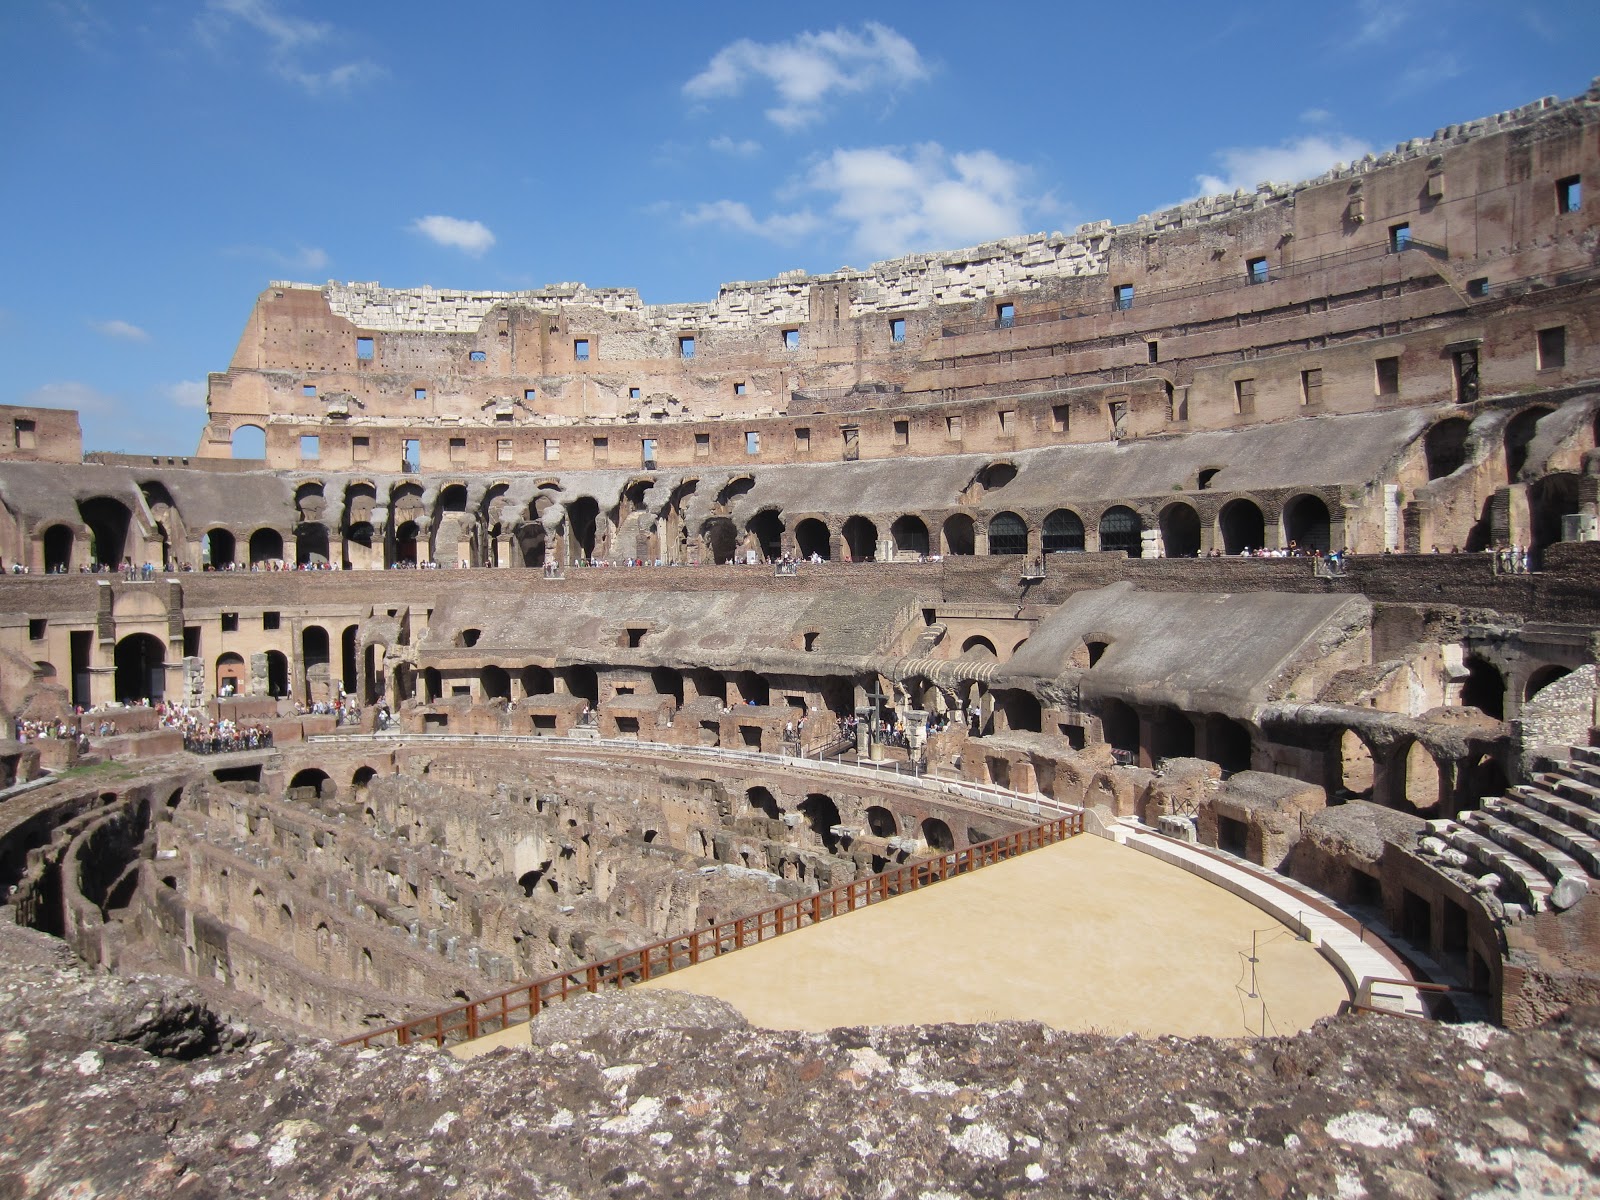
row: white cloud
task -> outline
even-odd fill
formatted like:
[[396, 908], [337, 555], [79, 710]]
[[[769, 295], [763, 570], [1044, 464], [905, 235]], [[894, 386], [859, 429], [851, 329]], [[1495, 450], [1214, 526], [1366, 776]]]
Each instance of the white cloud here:
[[120, 407], [118, 398], [79, 381], [57, 381], [45, 384], [25, 394], [20, 402], [23, 406], [67, 409], [100, 414], [112, 414]]
[[319, 272], [329, 264], [330, 256], [323, 248], [297, 245], [293, 251], [284, 251], [271, 247], [247, 244], [225, 247], [221, 252], [231, 257], [241, 257], [259, 259], [283, 268]]
[[206, 381], [185, 380], [170, 384], [162, 385], [159, 390], [168, 401], [177, 406], [187, 408], [206, 409], [208, 387]]
[[1332, 114], [1329, 110], [1321, 108], [1312, 108], [1300, 113], [1300, 121], [1309, 124], [1325, 124], [1332, 119]]
[[881, 147], [837, 150], [811, 168], [798, 189], [826, 197], [827, 220], [813, 214], [810, 207], [757, 219], [743, 203], [725, 200], [703, 205], [685, 216], [693, 223], [714, 222], [738, 231], [779, 240], [791, 240], [832, 226], [845, 236], [852, 251], [874, 258], [970, 244], [1025, 231], [1026, 213], [1044, 208], [1046, 201], [1025, 193], [1029, 169], [986, 150], [951, 154], [936, 143], [911, 147]]
[[409, 228], [442, 246], [456, 248], [473, 257], [479, 257], [495, 244], [495, 237], [488, 227], [478, 221], [439, 215], [431, 215], [417, 218]]
[[808, 209], [786, 214], [774, 214], [758, 220], [745, 203], [727, 200], [720, 200], [702, 205], [684, 215], [684, 220], [690, 224], [713, 224], [744, 233], [780, 242], [792, 242], [813, 232], [821, 225], [819, 219]]
[[708, 144], [710, 149], [738, 157], [749, 157], [759, 153], [762, 148], [760, 143], [752, 139], [736, 140], [728, 136], [724, 135], [713, 139]]
[[1399, 30], [1412, 16], [1412, 3], [1408, 0], [1358, 0], [1356, 8], [1357, 30], [1348, 44], [1353, 48], [1369, 46], [1385, 42], [1395, 36]]
[[1202, 196], [1240, 190], [1252, 191], [1260, 182], [1292, 183], [1312, 178], [1325, 172], [1337, 163], [1357, 160], [1374, 151], [1368, 143], [1343, 135], [1307, 135], [1277, 146], [1225, 149], [1214, 156], [1221, 164], [1222, 174], [1203, 174], [1196, 177], [1197, 195]]
[[367, 59], [359, 59], [319, 68], [307, 64], [307, 57], [314, 57], [334, 40], [335, 28], [327, 22], [297, 17], [282, 11], [272, 0], [209, 0], [198, 24], [202, 38], [216, 47], [224, 33], [237, 25], [250, 29], [266, 41], [269, 63], [276, 74], [312, 94], [349, 90], [383, 76], [384, 69]]
[[1399, 97], [1427, 91], [1448, 80], [1459, 76], [1463, 70], [1461, 63], [1455, 55], [1448, 53], [1434, 53], [1425, 56], [1410, 64], [1395, 80], [1391, 94]]
[[831, 31], [802, 33], [787, 41], [764, 43], [741, 38], [718, 51], [703, 70], [684, 85], [684, 94], [698, 101], [737, 96], [752, 82], [764, 81], [774, 89], [779, 103], [765, 113], [778, 126], [792, 131], [820, 117], [823, 105], [831, 93], [859, 93], [873, 88], [901, 86], [927, 78], [930, 72], [914, 45], [895, 30], [876, 22], [867, 22], [856, 32], [842, 27]]
[[149, 342], [150, 334], [141, 327], [119, 319], [89, 322], [91, 328], [105, 337], [134, 342]]

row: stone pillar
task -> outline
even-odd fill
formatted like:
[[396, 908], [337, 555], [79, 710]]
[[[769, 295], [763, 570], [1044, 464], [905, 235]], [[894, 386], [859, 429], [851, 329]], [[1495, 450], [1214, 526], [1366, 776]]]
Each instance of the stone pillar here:
[[873, 709], [869, 706], [855, 708], [855, 714], [859, 720], [856, 729], [856, 750], [858, 758], [869, 757], [881, 757], [881, 750], [871, 742], [869, 723]]
[[908, 708], [901, 713], [906, 727], [907, 742], [913, 757], [919, 757], [922, 749], [926, 742], [928, 721], [930, 715], [928, 711]]

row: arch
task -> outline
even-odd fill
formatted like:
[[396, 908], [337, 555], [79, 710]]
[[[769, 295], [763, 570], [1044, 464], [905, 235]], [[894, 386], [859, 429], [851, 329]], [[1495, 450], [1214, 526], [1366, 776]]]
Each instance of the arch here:
[[1228, 555], [1238, 555], [1247, 550], [1263, 548], [1265, 543], [1265, 521], [1261, 510], [1252, 500], [1237, 498], [1224, 504], [1218, 514], [1217, 522], [1224, 553]]
[[1527, 460], [1528, 446], [1536, 435], [1538, 422], [1555, 410], [1547, 406], [1534, 406], [1520, 412], [1507, 423], [1504, 436], [1507, 477], [1508, 482], [1516, 482]]
[[758, 706], [767, 706], [770, 702], [770, 689], [767, 681], [760, 675], [752, 671], [744, 671], [737, 676], [737, 683], [739, 691], [747, 703], [752, 702]]
[[955, 514], [946, 518], [942, 527], [942, 534], [944, 546], [943, 553], [948, 556], [972, 556], [975, 552], [975, 522], [971, 516], [964, 514]]
[[878, 539], [878, 531], [876, 525], [866, 517], [854, 514], [844, 522], [841, 532], [850, 560], [855, 562], [874, 561], [876, 556]]
[[1405, 753], [1403, 761], [1404, 772], [1405, 802], [1418, 813], [1424, 813], [1434, 809], [1439, 805], [1442, 790], [1439, 764], [1421, 741], [1413, 741]]
[[1343, 789], [1354, 796], [1370, 798], [1375, 783], [1375, 762], [1370, 748], [1354, 730], [1346, 729], [1339, 738], [1340, 783]]
[[694, 668], [690, 673], [690, 678], [694, 686], [697, 696], [715, 699], [719, 705], [727, 705], [727, 680], [722, 673], [706, 668]]
[[164, 699], [166, 667], [166, 645], [159, 639], [145, 632], [127, 635], [117, 642], [114, 652], [115, 676], [115, 699], [123, 704], [146, 700], [153, 704]]
[[1122, 551], [1132, 558], [1142, 557], [1142, 544], [1143, 520], [1137, 513], [1127, 506], [1117, 505], [1106, 510], [1102, 515], [1099, 525], [1100, 549], [1104, 551]]
[[265, 460], [266, 455], [266, 437], [263, 427], [247, 423], [234, 428], [231, 435], [231, 457], [235, 459]]
[[827, 527], [822, 521], [815, 518], [806, 518], [798, 523], [795, 528], [795, 535], [799, 557], [809, 559], [815, 556], [825, 561], [831, 559], [831, 548], [830, 537]]
[[394, 560], [395, 564], [417, 565], [421, 531], [417, 521], [407, 520], [399, 525], [395, 531], [395, 541]]
[[1003, 711], [1007, 728], [1013, 731], [1042, 733], [1042, 707], [1038, 698], [1031, 693], [1019, 688], [996, 692], [997, 706]]
[[341, 635], [341, 691], [347, 695], [356, 695], [358, 688], [357, 650], [359, 634], [358, 626], [353, 624], [345, 627]]
[[985, 656], [989, 658], [997, 658], [998, 656], [996, 648], [992, 641], [986, 637], [979, 635], [973, 635], [965, 640], [962, 645], [962, 652], [963, 656], [973, 655], [975, 651], [978, 656]]
[[1301, 494], [1292, 498], [1285, 504], [1283, 516], [1285, 537], [1299, 548], [1308, 551], [1320, 551], [1325, 554], [1332, 550], [1331, 517], [1327, 505], [1320, 497], [1310, 494]]
[[1046, 554], [1080, 552], [1085, 549], [1085, 529], [1081, 517], [1074, 511], [1067, 509], [1057, 509], [1048, 514], [1042, 525], [1042, 552]]
[[329, 551], [330, 539], [327, 527], [319, 523], [303, 523], [295, 528], [296, 554], [296, 562], [301, 565], [323, 564], [329, 562]]
[[1528, 488], [1528, 498], [1532, 547], [1537, 551], [1563, 540], [1563, 518], [1580, 512], [1580, 494], [1579, 476], [1571, 473], [1559, 473], [1540, 478]]
[[438, 511], [442, 513], [465, 513], [467, 509], [468, 495], [466, 485], [459, 483], [453, 483], [443, 488], [439, 495]]
[[1176, 500], [1164, 508], [1159, 515], [1158, 522], [1166, 558], [1198, 557], [1201, 547], [1201, 526], [1198, 513], [1191, 504]]
[[833, 828], [841, 823], [838, 807], [832, 798], [822, 793], [809, 793], [798, 808], [808, 826], [821, 840], [825, 848], [831, 853], [837, 850], [840, 840], [838, 835], [833, 832]]
[[277, 650], [269, 650], [265, 653], [267, 672], [267, 693], [276, 698], [286, 697], [289, 693], [289, 675], [287, 655]]
[[598, 532], [599, 504], [593, 497], [583, 496], [574, 500], [566, 506], [568, 524], [573, 554], [588, 560], [595, 556]]
[[536, 568], [544, 566], [547, 558], [547, 534], [544, 525], [537, 521], [528, 521], [517, 526], [514, 536], [523, 568]]
[[595, 668], [585, 665], [573, 665], [564, 669], [568, 690], [573, 695], [586, 700], [592, 709], [598, 708], [598, 677]]
[[1462, 686], [1460, 701], [1462, 705], [1477, 708], [1486, 715], [1498, 720], [1504, 719], [1506, 684], [1501, 672], [1493, 664], [1477, 655], [1468, 656], [1466, 663], [1468, 675]]
[[75, 539], [72, 531], [68, 526], [58, 523], [47, 527], [43, 532], [41, 540], [44, 570], [48, 573], [64, 573], [70, 568]]
[[264, 527], [253, 531], [248, 542], [248, 552], [251, 566], [283, 558], [283, 537], [277, 529]]
[[302, 631], [301, 642], [301, 651], [302, 667], [306, 674], [309, 694], [310, 673], [313, 668], [328, 666], [331, 661], [330, 638], [327, 630], [317, 625], [306, 625]]
[[1571, 673], [1570, 668], [1558, 665], [1551, 664], [1539, 668], [1529, 675], [1524, 690], [1524, 702], [1532, 700], [1536, 695], [1551, 684]]
[[763, 558], [775, 560], [781, 557], [783, 553], [782, 539], [785, 529], [779, 511], [774, 509], [764, 509], [753, 517], [747, 525], [747, 531], [754, 539]]
[[480, 673], [480, 684], [485, 699], [510, 699], [510, 675], [505, 669], [492, 664], [483, 666]]
[[365, 552], [363, 566], [370, 565], [370, 554], [375, 537], [374, 527], [369, 522], [357, 522], [347, 529], [344, 540], [345, 548], [342, 565], [347, 570], [353, 566], [349, 553], [350, 547], [357, 547]]
[[523, 667], [520, 673], [524, 695], [528, 697], [551, 695], [555, 692], [554, 678], [550, 670], [541, 666], [529, 664]]
[[886, 838], [898, 836], [898, 824], [892, 812], [884, 806], [870, 806], [865, 811], [865, 817], [869, 833], [875, 837]]
[[1252, 762], [1252, 739], [1249, 727], [1222, 714], [1210, 713], [1204, 718], [1206, 757], [1228, 774], [1249, 770]]
[[737, 530], [732, 520], [723, 516], [713, 516], [702, 523], [700, 534], [711, 554], [713, 563], [719, 565], [729, 563], [735, 558], [737, 546]]
[[921, 835], [930, 850], [938, 852], [946, 852], [954, 850], [955, 846], [953, 833], [947, 823], [940, 818], [930, 817], [921, 821]]
[[202, 540], [202, 561], [215, 569], [222, 569], [233, 565], [236, 558], [236, 540], [232, 532], [226, 529], [214, 528], [206, 533]]
[[331, 799], [333, 784], [327, 772], [318, 768], [311, 767], [300, 770], [291, 778], [288, 789], [290, 791], [305, 787], [315, 788], [320, 797]]
[[994, 555], [1021, 555], [1027, 552], [1027, 528], [1025, 522], [1015, 512], [1003, 511], [992, 518], [989, 525], [989, 554]]
[[1100, 702], [1099, 709], [1103, 738], [1113, 749], [1131, 755], [1137, 755], [1140, 747], [1139, 718], [1133, 709], [1122, 701], [1112, 698], [1105, 698]]
[[90, 532], [92, 540], [91, 558], [95, 561], [112, 566], [119, 565], [127, 556], [127, 543], [131, 514], [127, 506], [118, 500], [102, 496], [96, 496], [78, 502], [79, 513]]
[[244, 657], [236, 652], [228, 652], [220, 655], [216, 660], [215, 669], [216, 690], [218, 695], [237, 695], [243, 692], [247, 673]]
[[682, 705], [684, 697], [683, 680], [679, 671], [667, 666], [659, 666], [651, 669], [651, 682], [656, 694], [673, 698], [677, 704]]
[[364, 794], [365, 790], [376, 776], [376, 769], [369, 765], [363, 765], [354, 772], [351, 779], [351, 787], [359, 794]]
[[1438, 422], [1428, 429], [1424, 441], [1424, 450], [1429, 480], [1441, 479], [1452, 474], [1466, 463], [1466, 444], [1470, 430], [1470, 421], [1460, 417], [1452, 417]]
[[907, 514], [896, 519], [891, 526], [890, 535], [898, 552], [913, 553], [926, 558], [929, 552], [929, 535], [927, 526], [919, 516]]
[[746, 790], [746, 805], [749, 812], [759, 814], [771, 820], [781, 820], [782, 811], [776, 799], [770, 790], [763, 786], [752, 786]]

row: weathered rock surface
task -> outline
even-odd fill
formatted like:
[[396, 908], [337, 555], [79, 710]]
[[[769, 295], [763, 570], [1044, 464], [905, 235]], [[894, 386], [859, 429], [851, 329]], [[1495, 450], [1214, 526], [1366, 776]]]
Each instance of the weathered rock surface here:
[[10, 928], [0, 940], [8, 965], [0, 1010], [0, 1196], [534, 1197], [763, 1194], [805, 1196], [1600, 1196], [1600, 1012], [1580, 1010], [1561, 1023], [1521, 1033], [1373, 1018], [1333, 1019], [1296, 1038], [1224, 1042], [1066, 1036], [1032, 1024], [838, 1030], [818, 1035], [731, 1028], [668, 1028], [669, 1022], [733, 1023], [698, 1002], [669, 1014], [655, 995], [620, 995], [573, 1008], [568, 1032], [585, 1039], [499, 1052], [468, 1063], [419, 1050], [350, 1051], [315, 1041], [262, 1041], [188, 1061], [149, 1054], [128, 1043], [150, 1005], [207, 1026], [203, 1012], [156, 999], [161, 980], [118, 981], [82, 973], [38, 935]]

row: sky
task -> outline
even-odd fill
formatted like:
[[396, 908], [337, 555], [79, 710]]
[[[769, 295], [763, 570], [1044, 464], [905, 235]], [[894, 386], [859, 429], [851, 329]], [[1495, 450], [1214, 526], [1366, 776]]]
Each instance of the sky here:
[[226, 369], [255, 297], [274, 279], [510, 290], [563, 281], [638, 288], [646, 303], [710, 301], [723, 281], [764, 279], [797, 267], [814, 272], [1106, 219], [1121, 223], [1199, 195], [1315, 176], [1336, 163], [1549, 95], [1577, 96], [1600, 69], [1600, 4], [1575, 0], [1348, 0], [1344, 3], [1048, 3], [788, 4], [389, 0], [8, 0], [0, 6], [0, 48], [6, 64], [0, 134], [0, 403], [79, 408], [88, 449], [187, 455], [200, 441], [207, 373]]

